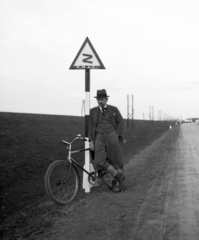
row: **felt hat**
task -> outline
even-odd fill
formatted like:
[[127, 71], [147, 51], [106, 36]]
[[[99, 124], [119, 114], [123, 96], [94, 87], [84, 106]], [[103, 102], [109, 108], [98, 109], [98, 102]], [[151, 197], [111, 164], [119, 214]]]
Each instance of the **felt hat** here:
[[97, 90], [97, 96], [93, 97], [96, 98], [105, 98], [109, 97], [109, 95], [108, 97], [105, 89], [101, 89], [103, 90]]

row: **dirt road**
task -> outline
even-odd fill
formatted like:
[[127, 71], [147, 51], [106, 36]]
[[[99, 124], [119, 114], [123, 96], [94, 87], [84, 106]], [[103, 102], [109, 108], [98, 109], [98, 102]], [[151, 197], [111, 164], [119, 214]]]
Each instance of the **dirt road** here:
[[[176, 162], [174, 166], [173, 175], [171, 179], [171, 189], [174, 195], [173, 197], [169, 199], [168, 210], [168, 221], [175, 221], [179, 227], [179, 231], [176, 239], [199, 239], [199, 125], [193, 124], [189, 124], [187, 125], [182, 125], [180, 135], [176, 145], [176, 149], [174, 158]], [[173, 214], [171, 211], [173, 208]]]
[[192, 123], [175, 127], [167, 132], [164, 136], [157, 140], [150, 146], [132, 158], [132, 160], [125, 167], [127, 189], [123, 192], [117, 194], [113, 193], [104, 186], [93, 189], [84, 199], [80, 200], [75, 203], [75, 213], [64, 222], [58, 226], [55, 232], [45, 236], [40, 239], [50, 239], [63, 240], [67, 239], [76, 240], [94, 240], [126, 240], [130, 239], [135, 240], [148, 240], [152, 239], [157, 240], [167, 239], [174, 240], [199, 240], [199, 125]]

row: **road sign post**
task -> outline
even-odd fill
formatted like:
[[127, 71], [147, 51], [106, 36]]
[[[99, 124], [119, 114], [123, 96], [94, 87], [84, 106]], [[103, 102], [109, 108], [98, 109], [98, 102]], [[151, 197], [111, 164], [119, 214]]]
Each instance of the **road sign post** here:
[[[105, 69], [105, 68], [98, 55], [95, 50], [90, 41], [87, 37], [75, 58], [69, 69], [74, 70], [81, 70], [81, 69], [85, 70], [85, 137], [88, 141], [85, 142], [85, 148], [89, 148], [89, 135], [88, 137], [89, 131], [89, 125], [90, 105], [90, 69]], [[93, 167], [91, 163], [90, 162], [90, 152], [86, 151], [85, 152], [85, 163], [84, 168], [89, 172], [93, 171]], [[88, 181], [88, 176], [84, 171], [83, 176], [83, 187], [85, 190], [85, 192], [90, 192], [90, 184]]]

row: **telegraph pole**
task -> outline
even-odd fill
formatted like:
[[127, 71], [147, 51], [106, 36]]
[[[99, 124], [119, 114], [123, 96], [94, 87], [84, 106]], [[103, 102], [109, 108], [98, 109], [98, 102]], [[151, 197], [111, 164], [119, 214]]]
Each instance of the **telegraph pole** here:
[[130, 107], [129, 102], [129, 95], [127, 95], [127, 125], [129, 128], [129, 121], [131, 118], [132, 122], [132, 129], [134, 127], [133, 124], [134, 114], [134, 110], [133, 103], [134, 103], [133, 99], [133, 95], [132, 94], [132, 99], [131, 112], [132, 110], [131, 114], [129, 111]]
[[134, 128], [134, 98], [132, 94], [132, 128]]
[[149, 119], [151, 124], [151, 119], [152, 115], [151, 114], [151, 106], [149, 106]]
[[152, 105], [152, 122], [154, 125], [154, 107]]
[[129, 127], [129, 95], [127, 95], [127, 127]]

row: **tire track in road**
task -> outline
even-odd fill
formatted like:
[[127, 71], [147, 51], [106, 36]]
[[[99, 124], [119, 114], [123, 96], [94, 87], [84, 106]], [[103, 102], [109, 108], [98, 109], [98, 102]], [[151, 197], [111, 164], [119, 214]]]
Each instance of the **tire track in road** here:
[[[194, 125], [182, 125], [180, 135], [175, 147], [175, 151], [173, 151], [173, 164], [174, 162], [173, 174], [171, 180], [171, 187], [168, 193], [168, 200], [167, 215], [165, 221], [165, 225], [164, 230], [162, 233], [162, 239], [167, 240], [167, 239], [174, 240], [199, 240], [199, 233], [198, 229], [199, 223], [198, 219], [199, 213], [199, 208], [198, 204], [199, 200], [199, 180], [198, 171], [199, 167], [197, 146], [198, 146], [199, 134], [198, 130], [194, 128]], [[195, 132], [193, 135], [193, 131]]]
[[139, 212], [139, 219], [132, 235], [135, 240], [151, 239], [166, 240], [199, 240], [199, 153], [199, 126], [193, 124], [181, 126], [180, 135], [177, 142], [169, 149], [164, 153], [159, 148], [160, 154], [163, 158], [163, 160], [161, 168], [164, 169], [164, 174], [159, 176], [153, 184], [148, 192], [148, 194]]
[[179, 230], [179, 235], [177, 239], [184, 240], [188, 239], [193, 240], [198, 240], [199, 238], [199, 185], [199, 161], [198, 157], [199, 137], [199, 127], [194, 124], [187, 124], [181, 126], [181, 135], [178, 142], [178, 150], [176, 153], [176, 160], [178, 168], [176, 177], [178, 182], [178, 190], [176, 193], [176, 200], [178, 204], [178, 208], [176, 214], [178, 220]]
[[[164, 142], [156, 150], [156, 157], [161, 160], [161, 164], [159, 167], [159, 173], [157, 177], [148, 191], [147, 195], [144, 202], [141, 207], [138, 214], [139, 218], [137, 220], [136, 226], [131, 234], [132, 239], [138, 240], [141, 239], [150, 239], [159, 240], [163, 239], [167, 228], [166, 224], [168, 215], [168, 210], [170, 198], [170, 194], [172, 186], [173, 178], [175, 172], [174, 169], [174, 165], [172, 160], [175, 150], [175, 144], [176, 138], [171, 133]], [[154, 152], [153, 150], [151, 157], [154, 158]]]

